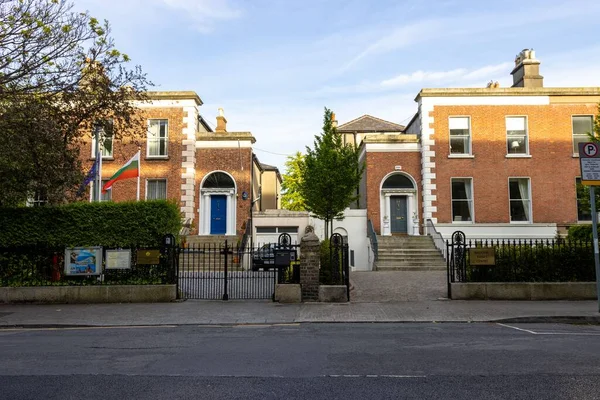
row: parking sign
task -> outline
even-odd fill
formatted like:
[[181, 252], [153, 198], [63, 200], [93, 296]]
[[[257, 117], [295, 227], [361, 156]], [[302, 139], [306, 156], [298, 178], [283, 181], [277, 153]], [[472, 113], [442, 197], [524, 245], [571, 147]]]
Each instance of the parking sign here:
[[600, 144], [591, 142], [587, 142], [585, 143], [579, 143], [579, 153], [581, 173], [581, 184], [587, 185], [600, 186]]

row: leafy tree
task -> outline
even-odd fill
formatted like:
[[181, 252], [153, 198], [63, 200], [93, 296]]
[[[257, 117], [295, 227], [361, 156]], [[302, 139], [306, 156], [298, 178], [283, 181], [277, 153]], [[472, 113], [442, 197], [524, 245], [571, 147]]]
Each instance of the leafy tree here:
[[0, 206], [21, 204], [28, 196], [37, 193], [52, 203], [60, 203], [74, 197], [74, 190], [83, 177], [79, 158], [79, 148], [84, 139], [91, 137], [93, 124], [111, 120], [114, 137], [118, 139], [126, 135], [130, 137], [146, 132], [140, 115], [132, 100], [143, 101], [146, 88], [150, 83], [139, 67], [127, 68], [129, 57], [115, 48], [108, 21], [100, 22], [88, 14], [73, 11], [73, 5], [65, 0], [0, 0]]
[[304, 160], [304, 156], [301, 152], [297, 152], [294, 156], [289, 156], [285, 162], [286, 172], [282, 178], [282, 208], [285, 209], [295, 211], [302, 211], [306, 210], [305, 201], [301, 194], [302, 171], [302, 167]]
[[358, 152], [355, 145], [343, 145], [341, 138], [337, 133], [332, 121], [332, 111], [325, 108], [323, 124], [323, 130], [320, 136], [315, 136], [314, 149], [307, 147], [307, 152], [301, 169], [302, 175], [302, 180], [300, 184], [300, 194], [305, 200], [306, 209], [325, 221], [325, 235], [329, 237], [330, 227], [334, 219], [342, 218], [344, 209], [350, 204], [357, 199], [356, 190], [359, 184], [364, 168], [358, 161]]

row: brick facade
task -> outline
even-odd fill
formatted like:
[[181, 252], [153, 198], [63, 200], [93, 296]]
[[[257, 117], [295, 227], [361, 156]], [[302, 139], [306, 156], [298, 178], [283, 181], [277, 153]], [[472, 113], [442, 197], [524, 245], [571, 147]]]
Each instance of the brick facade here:
[[[250, 196], [251, 190], [252, 152], [251, 148], [202, 148], [197, 150], [196, 156], [197, 160], [196, 179], [196, 186], [201, 191], [201, 181], [210, 173], [216, 171], [224, 171], [230, 174], [236, 183], [237, 193], [236, 201], [237, 205], [236, 212], [236, 231], [238, 235], [243, 233], [242, 225], [249, 219], [251, 202]], [[248, 193], [248, 197], [245, 201], [242, 197], [243, 192]], [[199, 197], [198, 205], [201, 209], [203, 198]]]
[[[182, 171], [181, 165], [182, 155], [183, 128], [187, 126], [183, 124], [184, 113], [182, 108], [162, 107], [147, 109], [140, 109], [145, 119], [168, 119], [168, 145], [166, 158], [147, 158], [147, 141], [145, 135], [126, 135], [121, 139], [113, 141], [113, 159], [103, 158], [102, 167], [102, 179], [108, 179], [132, 157], [138, 150], [138, 144], [141, 144], [140, 175], [140, 199], [146, 199], [146, 179], [167, 179], [167, 199], [180, 199], [181, 195]], [[112, 187], [112, 201], [131, 201], [136, 199], [137, 181], [133, 179], [116, 182]], [[91, 151], [91, 141], [86, 141], [82, 147], [82, 162], [85, 170], [89, 170], [93, 162]], [[140, 127], [139, 132], [146, 132], [145, 122], [144, 126]]]
[[[383, 180], [388, 174], [397, 172], [410, 175], [416, 182], [417, 196], [417, 210], [420, 206], [421, 184], [421, 156], [420, 152], [366, 152], [366, 158], [365, 177], [368, 183], [366, 187], [367, 214], [373, 225], [376, 232], [381, 232], [381, 217], [380, 190]], [[399, 171], [394, 170], [397, 165], [403, 168]]]
[[[436, 186], [437, 201], [433, 203], [438, 209], [432, 215], [440, 223], [451, 223], [451, 191], [450, 182], [452, 177], [473, 177], [474, 223], [510, 223], [508, 177], [530, 177], [533, 223], [573, 224], [577, 222], [577, 210], [575, 180], [580, 175], [578, 158], [573, 156], [572, 115], [595, 115], [597, 104], [590, 102], [585, 104], [513, 105], [497, 106], [434, 106], [433, 116]], [[449, 116], [469, 116], [471, 121], [472, 151], [473, 158], [449, 158], [449, 133], [448, 120]], [[507, 158], [505, 116], [527, 116], [530, 158]]]
[[[195, 92], [148, 92], [149, 102], [139, 103], [138, 109], [143, 121], [142, 126], [135, 130], [138, 134], [126, 133], [116, 133], [121, 138], [113, 140], [113, 158], [103, 158], [102, 179], [108, 179], [130, 159], [140, 148], [140, 200], [146, 199], [147, 179], [166, 179], [166, 198], [177, 201], [180, 206], [183, 221], [189, 224], [190, 234], [208, 234], [208, 228], [202, 229], [203, 224], [210, 224], [211, 214], [210, 207], [202, 203], [201, 184], [204, 178], [212, 172], [222, 171], [230, 175], [235, 181], [236, 191], [227, 194], [227, 200], [235, 209], [228, 209], [227, 220], [227, 235], [244, 234], [243, 224], [250, 218], [251, 203], [261, 178], [253, 175], [253, 165], [259, 161], [253, 155], [252, 144], [256, 141], [250, 132], [227, 132], [225, 119], [222, 114], [217, 118], [219, 130], [213, 132], [210, 127], [200, 116], [198, 109], [202, 102]], [[168, 144], [166, 157], [148, 157], [147, 152], [147, 141], [148, 121], [155, 119], [168, 120]], [[136, 199], [137, 182], [134, 178], [114, 183], [111, 193], [113, 201], [132, 201]], [[91, 152], [92, 144], [89, 136], [81, 148], [81, 158], [84, 170], [89, 170], [94, 161]], [[231, 216], [235, 214], [236, 221], [232, 222]], [[279, 185], [275, 189], [278, 197]]]

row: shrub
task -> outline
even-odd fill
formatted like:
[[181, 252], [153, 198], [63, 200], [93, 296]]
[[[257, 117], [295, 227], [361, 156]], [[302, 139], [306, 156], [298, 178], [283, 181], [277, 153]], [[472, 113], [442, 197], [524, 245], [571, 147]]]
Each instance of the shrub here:
[[528, 241], [520, 242], [513, 241], [494, 244], [496, 265], [492, 266], [467, 266], [467, 281], [472, 282], [585, 282], [594, 281], [595, 275], [593, 251], [591, 242], [570, 240], [565, 242], [549, 241], [532, 242]]
[[335, 279], [334, 273], [334, 269], [336, 266], [332, 265], [331, 261], [331, 257], [330, 240], [326, 239], [320, 243], [320, 268], [319, 279], [321, 284], [328, 285], [332, 285], [343, 284], [342, 265], [342, 257], [341, 250], [338, 258], [339, 262], [337, 266], [337, 279]]
[[592, 232], [592, 225], [586, 224], [588, 225], [574, 225], [569, 227], [568, 232], [568, 238], [572, 240], [580, 240], [587, 241], [592, 240], [593, 233]]
[[74, 203], [60, 206], [23, 208], [0, 208], [0, 246], [21, 246], [41, 243], [50, 246], [89, 246], [98, 245], [106, 247], [159, 246], [165, 234], [173, 234], [177, 237], [181, 227], [181, 218], [179, 208], [175, 202], [165, 201], [143, 201], [139, 202], [120, 202]]

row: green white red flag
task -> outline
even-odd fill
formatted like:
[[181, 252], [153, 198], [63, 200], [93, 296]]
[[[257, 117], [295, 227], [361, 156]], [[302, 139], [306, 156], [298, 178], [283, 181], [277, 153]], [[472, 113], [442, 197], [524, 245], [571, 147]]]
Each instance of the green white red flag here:
[[114, 174], [102, 188], [102, 193], [104, 193], [111, 188], [114, 183], [118, 181], [137, 177], [139, 182], [140, 170], [140, 151], [138, 151], [129, 161]]

